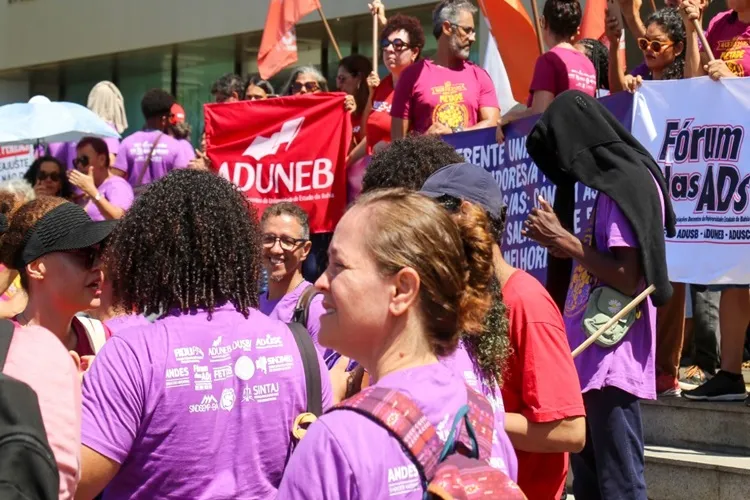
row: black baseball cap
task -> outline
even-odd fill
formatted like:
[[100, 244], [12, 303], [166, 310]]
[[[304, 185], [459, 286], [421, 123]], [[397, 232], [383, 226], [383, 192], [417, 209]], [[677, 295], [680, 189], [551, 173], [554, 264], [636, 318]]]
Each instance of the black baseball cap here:
[[100, 243], [108, 237], [118, 221], [93, 221], [83, 208], [71, 202], [65, 202], [43, 215], [26, 234], [21, 250], [17, 254], [15, 261], [17, 269], [21, 269], [38, 258], [50, 253], [84, 249]]
[[483, 168], [469, 163], [459, 163], [446, 166], [433, 173], [425, 182], [421, 189], [420, 193], [431, 198], [437, 198], [447, 195], [479, 205], [491, 216], [498, 219], [502, 217], [504, 207], [502, 191], [494, 177]]

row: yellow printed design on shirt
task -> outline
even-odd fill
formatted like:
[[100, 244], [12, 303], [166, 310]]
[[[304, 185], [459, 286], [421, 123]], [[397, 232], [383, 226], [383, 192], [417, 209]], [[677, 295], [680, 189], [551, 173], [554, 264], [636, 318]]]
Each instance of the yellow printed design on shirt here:
[[746, 56], [746, 52], [750, 50], [750, 40], [746, 39], [740, 39], [738, 36], [730, 40], [723, 40], [718, 42], [717, 48], [721, 53], [721, 60], [725, 61], [726, 65], [733, 74], [739, 77], [743, 77], [746, 76], [742, 65], [742, 61]]
[[[564, 315], [568, 317], [572, 317], [583, 310], [587, 305], [593, 281], [593, 276], [582, 266], [577, 261], [571, 279], [567, 298], [564, 310]], [[582, 239], [584, 245], [590, 246], [592, 241], [593, 233], [593, 221], [591, 221]]]
[[452, 84], [449, 80], [442, 85], [431, 89], [433, 95], [439, 96], [439, 102], [434, 109], [432, 118], [433, 122], [440, 123], [452, 129], [460, 128], [466, 128], [470, 125], [469, 112], [467, 107], [464, 103], [464, 92], [467, 92], [464, 83]]

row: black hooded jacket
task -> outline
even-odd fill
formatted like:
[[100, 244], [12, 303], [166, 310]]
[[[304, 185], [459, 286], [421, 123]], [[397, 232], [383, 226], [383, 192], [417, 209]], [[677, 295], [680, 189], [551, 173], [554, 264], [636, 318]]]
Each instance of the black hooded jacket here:
[[[526, 146], [530, 155], [538, 167], [558, 188], [555, 201], [555, 210], [564, 225], [570, 228], [573, 215], [574, 199], [573, 187], [576, 181], [606, 194], [616, 203], [631, 224], [638, 240], [646, 282], [656, 287], [651, 299], [656, 306], [665, 304], [672, 295], [667, 269], [664, 232], [670, 237], [675, 235], [675, 216], [669, 197], [665, 177], [651, 155], [611, 113], [595, 99], [579, 91], [571, 90], [558, 95], [528, 135]], [[547, 278], [563, 278], [567, 284], [570, 279], [570, 264], [567, 265], [567, 277], [557, 276]], [[663, 199], [665, 216], [662, 224], [660, 195]], [[656, 189], [652, 177], [658, 184], [662, 194]], [[560, 269], [558, 261], [554, 267]]]

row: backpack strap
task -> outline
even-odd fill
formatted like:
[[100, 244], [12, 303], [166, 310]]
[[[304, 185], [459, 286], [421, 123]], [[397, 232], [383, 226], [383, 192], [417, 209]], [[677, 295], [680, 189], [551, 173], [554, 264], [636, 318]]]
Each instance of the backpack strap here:
[[0, 322], [0, 372], [2, 372], [8, 355], [14, 332], [15, 327], [14, 323], [3, 318]]
[[319, 360], [316, 349], [308, 332], [304, 326], [297, 322], [293, 322], [288, 325], [293, 334], [302, 358], [306, 384], [307, 406], [307, 412], [319, 417], [322, 413], [322, 385]]
[[425, 490], [429, 481], [434, 475], [437, 469], [441, 452], [443, 445], [438, 436], [435, 428], [412, 399], [399, 391], [371, 385], [354, 396], [333, 407], [328, 411], [345, 410], [353, 411], [362, 415], [384, 428], [400, 442], [410, 459], [416, 466]]
[[471, 450], [473, 446], [472, 439], [476, 442], [478, 449], [478, 454], [477, 458], [487, 460], [492, 457], [492, 446], [495, 423], [494, 420], [494, 411], [491, 404], [487, 398], [467, 385], [468, 421], [472, 427], [465, 426], [467, 432], [461, 432], [458, 439], [462, 444]]
[[95, 354], [96, 354], [100, 351], [107, 339], [107, 333], [104, 325], [101, 321], [91, 318], [83, 316], [75, 316], [74, 321], [78, 321], [86, 335], [90, 345]]
[[309, 308], [312, 301], [315, 296], [318, 293], [314, 285], [310, 285], [303, 291], [298, 300], [291, 321], [307, 327], [307, 323], [309, 314]]
[[146, 172], [151, 170], [152, 158], [155, 150], [160, 141], [164, 134], [163, 132], [158, 135], [149, 152], [137, 179], [136, 186], [134, 187], [139, 188], [143, 186], [143, 181]]

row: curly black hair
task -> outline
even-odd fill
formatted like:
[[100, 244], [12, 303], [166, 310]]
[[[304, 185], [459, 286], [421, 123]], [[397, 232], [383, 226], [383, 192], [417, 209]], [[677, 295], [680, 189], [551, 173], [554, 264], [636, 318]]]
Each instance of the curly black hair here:
[[155, 118], [168, 117], [171, 113], [171, 108], [175, 101], [173, 96], [161, 88], [155, 88], [147, 91], [144, 95], [141, 101], [141, 108], [144, 118], [148, 119]]
[[[491, 296], [491, 305], [485, 317], [482, 335], [475, 335], [461, 334], [461, 340], [475, 368], [489, 390], [494, 391], [502, 386], [503, 374], [507, 359], [511, 352], [511, 345], [509, 335], [509, 321], [507, 308], [503, 301], [501, 286], [497, 277], [493, 275], [488, 292]], [[462, 200], [445, 194], [437, 200], [449, 213], [455, 214], [460, 211]], [[493, 233], [504, 226], [504, 222], [489, 217], [493, 229]]]
[[427, 135], [411, 135], [402, 139], [395, 141], [385, 150], [374, 155], [364, 175], [362, 194], [376, 189], [395, 188], [404, 188], [414, 190], [419, 190], [430, 175], [446, 165], [464, 162], [465, 158], [456, 152], [454, 147], [435, 136]]
[[396, 14], [388, 18], [388, 19], [380, 34], [380, 43], [387, 39], [392, 33], [402, 30], [408, 34], [410, 47], [419, 49], [419, 54], [417, 59], [421, 58], [423, 49], [425, 45], [425, 35], [421, 23], [418, 18], [401, 14]]
[[652, 13], [648, 18], [645, 24], [647, 28], [652, 24], [656, 23], [664, 32], [673, 44], [673, 49], [676, 53], [679, 45], [681, 45], [682, 51], [675, 56], [674, 62], [664, 69], [662, 77], [663, 80], [680, 79], [684, 78], [684, 73], [686, 50], [686, 32], [684, 24], [680, 15], [675, 8], [666, 7]]
[[543, 17], [548, 27], [553, 34], [564, 39], [568, 39], [575, 36], [581, 24], [582, 18], [582, 9], [579, 0], [547, 0], [544, 5], [543, 10]]
[[56, 196], [67, 199], [71, 199], [73, 192], [73, 188], [69, 181], [66, 167], [55, 157], [50, 155], [46, 155], [36, 159], [31, 165], [24, 175], [24, 178], [32, 187], [36, 184], [38, 175], [42, 164], [49, 162], [57, 165], [61, 184], [61, 190]]
[[251, 308], [258, 308], [258, 280], [260, 273], [260, 230], [256, 211], [235, 185], [209, 172], [187, 169], [174, 171], [162, 179], [152, 184], [128, 211], [111, 235], [105, 259], [108, 275], [112, 279], [114, 304], [140, 314], [164, 313], [175, 310], [186, 313], [200, 308], [210, 313], [230, 301], [237, 310], [247, 317]]
[[576, 43], [584, 48], [584, 52], [595, 68], [597, 80], [596, 84], [596, 88], [609, 90], [609, 82], [608, 78], [609, 66], [609, 53], [607, 47], [599, 40], [588, 38], [583, 38]]

